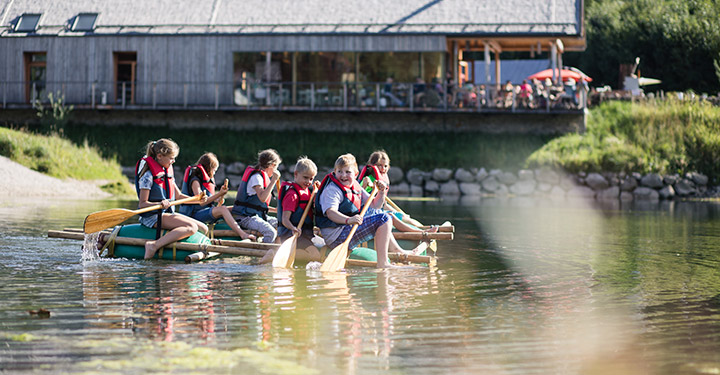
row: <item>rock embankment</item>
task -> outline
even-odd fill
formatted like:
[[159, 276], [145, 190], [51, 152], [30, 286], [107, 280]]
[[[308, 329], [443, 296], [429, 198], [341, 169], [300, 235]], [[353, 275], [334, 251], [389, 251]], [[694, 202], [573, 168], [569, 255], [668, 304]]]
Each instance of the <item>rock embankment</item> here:
[[[694, 197], [720, 196], [720, 186], [710, 186], [708, 177], [702, 174], [693, 172], [681, 176], [676, 174], [670, 175], [629, 173], [590, 173], [568, 174], [548, 169], [520, 170], [516, 172], [503, 171], [498, 169], [488, 170], [484, 168], [474, 169], [460, 168], [456, 169], [438, 168], [428, 172], [413, 168], [406, 172], [397, 167], [392, 167], [389, 172], [392, 188], [392, 194], [420, 196], [433, 195], [478, 196], [527, 196], [582, 197], [604, 200], [618, 199], [626, 201], [633, 200], [655, 200]], [[228, 177], [232, 189], [238, 187], [246, 165], [238, 162], [227, 165], [221, 165], [215, 179], [221, 181]], [[284, 180], [292, 180], [292, 168], [286, 169], [281, 165]], [[318, 174], [320, 178], [330, 171], [330, 168], [321, 168]], [[125, 173], [132, 179], [132, 168], [125, 168]], [[182, 176], [182, 171], [176, 168], [176, 176]]]

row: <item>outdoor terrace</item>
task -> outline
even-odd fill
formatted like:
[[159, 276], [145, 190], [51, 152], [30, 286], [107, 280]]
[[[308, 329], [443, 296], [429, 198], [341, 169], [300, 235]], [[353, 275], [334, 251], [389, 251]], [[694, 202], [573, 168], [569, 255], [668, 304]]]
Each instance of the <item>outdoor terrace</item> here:
[[79, 109], [123, 110], [206, 110], [229, 111], [357, 111], [380, 112], [386, 111], [409, 112], [550, 112], [583, 111], [587, 102], [587, 93], [583, 84], [576, 87], [558, 86], [533, 92], [532, 97], [521, 95], [518, 84], [512, 89], [505, 88], [496, 90], [494, 85], [485, 89], [485, 85], [466, 84], [461, 87], [449, 83], [367, 82], [360, 83], [316, 82], [311, 83], [295, 82], [276, 82], [270, 83], [245, 81], [240, 83], [216, 82], [122, 82], [22, 81], [18, 82], [0, 82], [0, 93], [2, 108], [32, 109], [34, 101], [48, 102], [48, 92], [63, 96], [65, 103]]

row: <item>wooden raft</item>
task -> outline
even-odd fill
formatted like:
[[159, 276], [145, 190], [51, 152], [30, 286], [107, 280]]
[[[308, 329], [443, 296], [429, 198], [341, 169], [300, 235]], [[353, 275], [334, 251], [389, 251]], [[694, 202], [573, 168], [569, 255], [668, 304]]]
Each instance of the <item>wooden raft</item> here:
[[[263, 257], [268, 250], [274, 250], [278, 248], [280, 244], [271, 244], [243, 241], [223, 240], [215, 239], [213, 244], [194, 244], [177, 242], [167, 247], [173, 246], [179, 250], [193, 251], [194, 253], [184, 259], [187, 262], [191, 262], [206, 259], [217, 254], [222, 254], [238, 256]], [[61, 238], [77, 240], [84, 240], [85, 235], [81, 229], [77, 231], [71, 229], [62, 231], [52, 230], [48, 230], [48, 237], [53, 238]], [[396, 254], [389, 254], [388, 258], [393, 261], [403, 261], [417, 263], [425, 263], [429, 264], [434, 263], [432, 258], [428, 256], [413, 255], [403, 256]], [[144, 247], [146, 239], [133, 238], [127, 237], [115, 237], [114, 242], [119, 244]], [[377, 262], [352, 259], [347, 259], [347, 265], [352, 266], [375, 267]], [[111, 234], [107, 230], [100, 233], [100, 241], [106, 241]]]

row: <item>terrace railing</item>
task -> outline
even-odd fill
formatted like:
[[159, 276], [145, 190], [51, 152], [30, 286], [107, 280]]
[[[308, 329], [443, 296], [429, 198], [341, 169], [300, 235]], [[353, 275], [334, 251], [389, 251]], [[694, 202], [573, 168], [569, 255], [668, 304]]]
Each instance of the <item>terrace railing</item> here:
[[38, 82], [16, 81], [0, 81], [0, 96], [2, 108], [31, 108], [33, 97], [47, 102], [47, 92], [58, 93], [64, 96], [65, 103], [74, 105], [76, 109], [133, 110], [209, 110], [328, 111], [347, 111], [472, 112], [540, 112], [575, 111], [582, 110], [587, 102], [587, 94], [581, 85], [578, 91], [558, 91], [549, 95], [535, 95], [530, 98], [520, 98], [516, 91], [509, 92], [484, 89], [477, 85], [458, 87], [454, 85], [429, 83], [331, 82], [258, 82], [246, 81], [234, 83], [221, 82], [107, 82], [47, 81]]

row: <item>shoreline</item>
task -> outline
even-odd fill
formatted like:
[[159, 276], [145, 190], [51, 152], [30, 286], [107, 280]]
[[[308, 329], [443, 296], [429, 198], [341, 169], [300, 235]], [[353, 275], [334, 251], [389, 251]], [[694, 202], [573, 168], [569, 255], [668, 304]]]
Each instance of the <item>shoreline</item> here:
[[105, 199], [113, 197], [112, 194], [102, 191], [98, 185], [107, 181], [85, 181], [70, 179], [58, 179], [33, 170], [13, 161], [6, 157], [0, 155], [0, 174], [8, 177], [0, 181], [0, 188], [8, 199], [54, 198], [83, 199]]

